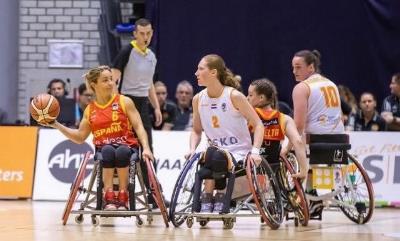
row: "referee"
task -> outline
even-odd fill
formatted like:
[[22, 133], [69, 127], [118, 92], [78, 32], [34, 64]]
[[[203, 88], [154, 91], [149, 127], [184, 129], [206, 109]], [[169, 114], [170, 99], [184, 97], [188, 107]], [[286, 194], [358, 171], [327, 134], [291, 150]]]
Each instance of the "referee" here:
[[128, 45], [123, 47], [114, 60], [112, 67], [112, 72], [113, 80], [116, 81], [118, 87], [118, 91], [122, 94], [132, 99], [135, 104], [137, 109], [140, 114], [143, 124], [148, 136], [150, 148], [152, 149], [152, 124], [150, 118], [149, 107], [148, 103], [150, 102], [154, 109], [155, 126], [159, 126], [162, 121], [162, 117], [159, 104], [157, 99], [153, 82], [153, 77], [157, 61], [154, 53], [148, 48], [153, 34], [151, 23], [146, 19], [141, 18], [135, 22], [135, 31], [133, 32], [135, 39]]

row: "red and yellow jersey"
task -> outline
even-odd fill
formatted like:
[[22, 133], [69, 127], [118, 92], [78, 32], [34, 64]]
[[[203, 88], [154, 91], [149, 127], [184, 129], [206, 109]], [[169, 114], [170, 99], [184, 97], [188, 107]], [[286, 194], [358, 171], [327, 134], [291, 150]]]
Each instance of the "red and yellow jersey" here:
[[93, 136], [93, 142], [96, 147], [101, 147], [107, 144], [115, 144], [119, 145], [121, 144], [129, 146], [137, 146], [138, 142], [132, 130], [132, 127], [126, 114], [125, 104], [123, 101], [122, 95], [114, 95], [108, 103], [104, 105], [100, 105], [96, 102], [90, 103], [88, 107], [87, 117]]
[[284, 114], [283, 114], [276, 110], [264, 110], [260, 108], [255, 108], [255, 109], [261, 120], [264, 126], [264, 141], [279, 141], [284, 140], [285, 137]]

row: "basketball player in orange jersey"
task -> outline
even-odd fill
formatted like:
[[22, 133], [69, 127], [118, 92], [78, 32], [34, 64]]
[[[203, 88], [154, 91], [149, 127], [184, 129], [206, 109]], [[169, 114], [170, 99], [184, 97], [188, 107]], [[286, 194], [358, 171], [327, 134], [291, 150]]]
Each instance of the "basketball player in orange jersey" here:
[[255, 109], [263, 123], [264, 127], [264, 139], [262, 147], [261, 155], [265, 156], [269, 163], [275, 163], [279, 162], [279, 157], [281, 145], [281, 142], [287, 135], [289, 142], [293, 144], [297, 159], [300, 166], [300, 172], [296, 174], [292, 175], [292, 177], [299, 178], [304, 178], [307, 176], [308, 168], [308, 163], [306, 159], [306, 152], [305, 145], [300, 136], [296, 128], [296, 125], [291, 117], [280, 112], [276, 109], [278, 101], [277, 98], [277, 91], [275, 85], [270, 81], [266, 79], [253, 80], [248, 89], [248, 94], [247, 98], [250, 103]]
[[[221, 150], [233, 157], [233, 162], [243, 161], [248, 153], [251, 152], [251, 158], [258, 164], [262, 161], [259, 154], [264, 130], [261, 122], [256, 113], [243, 94], [237, 90], [241, 85], [234, 77], [231, 71], [226, 67], [223, 59], [219, 55], [212, 54], [203, 57], [199, 63], [195, 74], [197, 78], [198, 85], [206, 88], [195, 96], [192, 103], [193, 109], [193, 127], [190, 139], [190, 152], [192, 156], [201, 140], [201, 136], [203, 129], [208, 139], [209, 143], [203, 166], [213, 171], [219, 170], [228, 171], [229, 160], [221, 160]], [[220, 185], [212, 178], [206, 176], [204, 183], [204, 192], [201, 196], [201, 212], [214, 212], [219, 213], [223, 208], [224, 193], [218, 191], [214, 200], [213, 195], [213, 189], [224, 190], [224, 184]], [[255, 127], [254, 141], [252, 142], [249, 131], [247, 127], [248, 122]], [[216, 152], [214, 146], [218, 147]]]
[[[102, 162], [103, 170], [103, 177], [105, 196], [105, 210], [127, 210], [128, 196], [127, 192], [129, 164], [132, 148], [137, 148], [139, 144], [134, 134], [136, 134], [142, 147], [142, 157], [146, 160], [153, 160], [153, 156], [149, 147], [147, 135], [145, 131], [139, 114], [132, 100], [122, 95], [114, 93], [115, 84], [112, 79], [111, 69], [107, 66], [99, 66], [88, 71], [84, 76], [87, 86], [92, 90], [95, 95], [94, 102], [90, 103], [84, 112], [83, 117], [78, 129], [72, 129], [65, 126], [56, 121], [47, 125], [57, 129], [73, 142], [79, 143], [83, 143], [91, 132], [93, 135], [93, 141], [97, 151], [101, 151], [103, 158]], [[115, 167], [117, 169], [119, 181], [119, 192], [116, 196], [113, 190], [113, 176]], [[132, 131], [132, 126], [135, 132]]]

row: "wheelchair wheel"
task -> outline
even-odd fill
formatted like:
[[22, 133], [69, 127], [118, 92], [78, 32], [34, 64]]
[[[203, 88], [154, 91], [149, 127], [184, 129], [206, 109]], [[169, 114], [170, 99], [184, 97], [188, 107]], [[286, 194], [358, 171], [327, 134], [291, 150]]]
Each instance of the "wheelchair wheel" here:
[[254, 201], [259, 211], [261, 216], [267, 225], [271, 227], [271, 229], [278, 229], [283, 220], [283, 206], [279, 186], [274, 174], [270, 166], [266, 160], [262, 157], [262, 161], [258, 167], [255, 164], [252, 159], [247, 156], [246, 167], [246, 172], [249, 182], [250, 190], [253, 196]]
[[84, 158], [80, 165], [74, 181], [71, 186], [70, 193], [66, 204], [64, 210], [62, 218], [63, 224], [64, 225], [66, 225], [74, 203], [75, 203], [79, 189], [81, 186], [85, 177], [85, 173], [87, 164], [88, 163], [91, 152], [90, 151], [86, 153]]
[[339, 207], [347, 217], [352, 221], [358, 224], [363, 224], [368, 222], [372, 216], [374, 208], [374, 193], [371, 181], [366, 172], [356, 158], [348, 153], [349, 159], [349, 163], [346, 167], [345, 165], [346, 171], [341, 173], [347, 174], [344, 178], [344, 184], [345, 192], [341, 193], [335, 197], [344, 204]]
[[154, 168], [152, 163], [150, 162], [152, 161], [146, 161], [147, 168], [149, 181], [151, 191], [154, 199], [161, 212], [164, 222], [166, 227], [169, 227], [169, 219], [167, 209], [165, 205], [164, 198], [163, 200], [162, 190], [158, 180], [155, 174]]
[[300, 181], [297, 179], [291, 178], [290, 175], [297, 172], [293, 169], [292, 162], [297, 162], [296, 157], [292, 154], [288, 157], [291, 158], [291, 161], [284, 157], [280, 157], [280, 167], [278, 173], [278, 178], [280, 186], [282, 190], [282, 193], [290, 206], [290, 211], [294, 212], [296, 217], [295, 221], [299, 222], [303, 226], [307, 226], [309, 219], [309, 209], [308, 205], [303, 188]]
[[196, 166], [198, 160], [200, 156], [200, 153], [196, 153], [190, 160], [188, 160], [185, 164], [182, 171], [179, 176], [177, 180], [172, 194], [169, 212], [170, 217], [172, 222], [175, 227], [179, 227], [181, 225], [185, 222], [186, 216], [175, 214], [178, 212], [191, 212], [193, 195], [193, 188], [195, 180]]

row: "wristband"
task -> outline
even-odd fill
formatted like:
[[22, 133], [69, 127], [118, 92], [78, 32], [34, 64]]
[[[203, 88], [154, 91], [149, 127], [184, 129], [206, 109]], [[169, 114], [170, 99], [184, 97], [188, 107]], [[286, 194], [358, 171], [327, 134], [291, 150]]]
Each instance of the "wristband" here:
[[254, 147], [252, 147], [251, 152], [251, 154], [255, 154], [259, 155], [260, 153], [260, 148]]

